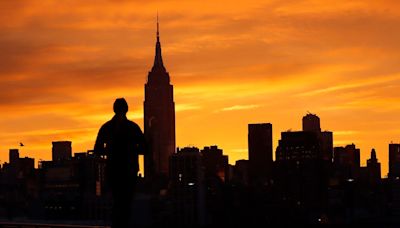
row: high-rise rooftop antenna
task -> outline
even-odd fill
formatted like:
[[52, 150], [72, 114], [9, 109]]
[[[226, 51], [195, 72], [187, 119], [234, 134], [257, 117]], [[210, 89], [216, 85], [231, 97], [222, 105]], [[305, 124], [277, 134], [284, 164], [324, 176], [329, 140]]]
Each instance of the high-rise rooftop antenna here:
[[159, 19], [158, 10], [157, 13], [157, 40], [159, 40]]

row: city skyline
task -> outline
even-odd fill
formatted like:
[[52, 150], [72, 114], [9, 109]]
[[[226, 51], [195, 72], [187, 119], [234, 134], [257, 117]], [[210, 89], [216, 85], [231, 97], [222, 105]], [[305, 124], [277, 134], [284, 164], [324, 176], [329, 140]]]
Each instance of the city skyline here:
[[[172, 81], [175, 87], [177, 147], [195, 145], [199, 147], [217, 144], [234, 161], [242, 158], [247, 159], [247, 123], [273, 123], [273, 150], [276, 150], [280, 132], [301, 129], [301, 117], [309, 111], [321, 117], [322, 129], [332, 131], [335, 147], [353, 143], [361, 150], [361, 165], [365, 164], [372, 148], [376, 148], [377, 156], [382, 165], [382, 176], [386, 176], [388, 168], [388, 143], [399, 142], [398, 95], [394, 93], [399, 85], [398, 69], [395, 64], [399, 47], [395, 41], [399, 34], [391, 28], [398, 23], [395, 10], [387, 1], [373, 6], [359, 2], [331, 7], [310, 2], [295, 3], [255, 3], [227, 7], [233, 12], [228, 14], [221, 6], [211, 10], [211, 3], [206, 3], [191, 15], [177, 12], [194, 6], [187, 2], [174, 10], [159, 2], [165, 64], [173, 76]], [[138, 5], [143, 13], [135, 14], [136, 9], [127, 2], [106, 2], [111, 8], [108, 12], [105, 7], [76, 2], [68, 6], [46, 2], [41, 4], [58, 9], [53, 14], [34, 2], [22, 7], [17, 0], [2, 7], [9, 20], [2, 20], [3, 36], [1, 43], [5, 51], [0, 56], [2, 60], [0, 103], [1, 116], [0, 163], [7, 161], [8, 149], [18, 147], [20, 141], [27, 145], [20, 150], [21, 155], [47, 160], [51, 157], [51, 141], [72, 140], [74, 152], [85, 151], [92, 148], [98, 127], [112, 116], [111, 104], [116, 97], [125, 96], [131, 108], [128, 117], [139, 123], [143, 130], [142, 117], [143, 85], [154, 54], [154, 4]], [[311, 38], [320, 34], [320, 40]], [[80, 10], [70, 10], [81, 5]], [[10, 13], [16, 7], [21, 10]]]

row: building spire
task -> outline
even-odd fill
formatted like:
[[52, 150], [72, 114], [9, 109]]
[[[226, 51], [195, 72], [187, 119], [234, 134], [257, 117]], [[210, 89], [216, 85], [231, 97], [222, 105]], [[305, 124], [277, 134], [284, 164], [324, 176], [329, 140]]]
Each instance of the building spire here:
[[157, 70], [161, 70], [165, 71], [165, 66], [164, 68], [163, 63], [161, 51], [161, 46], [159, 36], [159, 20], [158, 11], [157, 14], [157, 33], [156, 31], [157, 39], [156, 44], [155, 57], [154, 64], [152, 70], [153, 71], [159, 69]]
[[157, 42], [159, 42], [159, 19], [158, 10], [157, 13]]
[[371, 150], [371, 160], [376, 160], [377, 159], [376, 156], [376, 152], [374, 148]]

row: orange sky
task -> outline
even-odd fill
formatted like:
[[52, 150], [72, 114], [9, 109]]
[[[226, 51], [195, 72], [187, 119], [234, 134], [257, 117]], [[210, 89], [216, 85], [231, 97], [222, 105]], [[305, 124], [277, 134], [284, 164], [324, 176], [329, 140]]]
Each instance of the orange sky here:
[[129, 116], [142, 126], [144, 83], [153, 61], [155, 41], [155, 17], [158, 9], [160, 16], [160, 25], [164, 62], [170, 74], [175, 91], [177, 146], [201, 146], [218, 144], [230, 158], [231, 163], [240, 158], [247, 158], [247, 123], [272, 122], [275, 148], [281, 131], [301, 129], [301, 117], [308, 111], [320, 115], [322, 129], [334, 131], [334, 145], [343, 145], [354, 142], [361, 150], [362, 165], [369, 156], [371, 148], [375, 148], [382, 166], [383, 177], [387, 174], [388, 142], [400, 142], [400, 28], [400, 4], [397, 0], [377, 1], [290, 1], [190, 1], [66, 0], [62, 1], [44, 0], [0, 0], [0, 163], [8, 161], [8, 149], [16, 147], [22, 141], [25, 145], [20, 154], [46, 160], [51, 159], [51, 142], [57, 140], [72, 140], [74, 153], [92, 149], [98, 127], [112, 117], [112, 103], [116, 97], [126, 97], [130, 105]]

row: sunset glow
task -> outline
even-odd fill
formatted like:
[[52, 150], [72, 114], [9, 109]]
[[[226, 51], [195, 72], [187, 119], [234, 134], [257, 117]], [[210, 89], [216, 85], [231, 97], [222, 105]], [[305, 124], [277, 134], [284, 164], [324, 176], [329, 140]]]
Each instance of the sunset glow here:
[[155, 18], [158, 10], [160, 17], [160, 37], [163, 49], [163, 60], [173, 83], [176, 114], [176, 143], [177, 147], [219, 145], [232, 163], [239, 159], [247, 159], [247, 124], [252, 123], [272, 123], [275, 149], [281, 132], [289, 129], [301, 131], [301, 119], [308, 111], [320, 116], [322, 130], [333, 131], [334, 145], [339, 146], [354, 143], [361, 149], [361, 165], [365, 164], [372, 148], [376, 149], [378, 158], [382, 165], [382, 176], [386, 176], [388, 169], [388, 143], [400, 141], [400, 29], [400, 2], [394, 1], [310, 1], [169, 1], [87, 0], [49, 1], [0, 0], [0, 163], [8, 162], [8, 149], [19, 147], [20, 141], [26, 145], [20, 149], [22, 156], [33, 157], [37, 160], [51, 160], [51, 141], [72, 140], [73, 153], [92, 149], [99, 127], [113, 116], [112, 105], [116, 97], [125, 97], [130, 105], [128, 116], [143, 128], [143, 110], [144, 90], [147, 74], [153, 63], [156, 34]]

